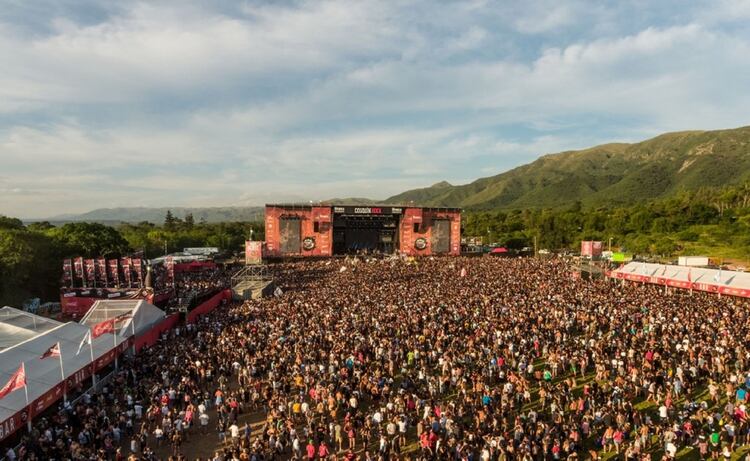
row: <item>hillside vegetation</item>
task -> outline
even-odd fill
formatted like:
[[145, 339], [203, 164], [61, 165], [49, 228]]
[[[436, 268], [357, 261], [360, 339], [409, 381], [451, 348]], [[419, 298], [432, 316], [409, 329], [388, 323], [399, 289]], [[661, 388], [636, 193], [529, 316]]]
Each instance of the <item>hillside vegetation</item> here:
[[426, 206], [455, 206], [478, 210], [542, 209], [569, 206], [577, 201], [587, 208], [593, 207], [625, 205], [674, 196], [681, 192], [740, 184], [750, 179], [750, 126], [730, 130], [677, 132], [666, 134], [635, 144], [613, 143], [582, 150], [546, 155], [533, 162], [492, 177], [482, 178], [468, 184], [455, 186], [442, 182], [427, 188], [410, 190], [386, 199], [387, 203], [415, 203]]

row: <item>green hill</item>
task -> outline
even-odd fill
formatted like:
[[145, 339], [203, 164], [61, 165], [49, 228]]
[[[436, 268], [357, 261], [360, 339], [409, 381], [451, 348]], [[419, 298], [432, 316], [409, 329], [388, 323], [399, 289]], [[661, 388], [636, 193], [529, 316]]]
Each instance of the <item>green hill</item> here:
[[744, 182], [750, 178], [750, 126], [735, 129], [712, 131], [693, 131], [669, 133], [635, 144], [615, 143], [602, 145], [582, 150], [546, 155], [533, 162], [495, 176], [479, 179], [469, 184], [454, 186], [444, 182], [425, 188], [410, 190], [386, 199], [386, 203], [415, 203], [427, 206], [458, 206], [470, 209], [506, 209], [560, 207], [579, 201], [583, 204], [592, 206], [635, 203], [669, 196], [683, 190], [694, 190], [704, 187], [717, 187]]

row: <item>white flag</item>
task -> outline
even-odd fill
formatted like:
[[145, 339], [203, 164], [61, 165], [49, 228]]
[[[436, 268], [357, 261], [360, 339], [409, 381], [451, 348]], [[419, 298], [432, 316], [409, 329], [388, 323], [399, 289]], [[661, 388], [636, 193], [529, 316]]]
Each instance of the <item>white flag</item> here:
[[91, 333], [90, 328], [86, 333], [79, 345], [78, 351], [77, 351], [76, 355], [79, 355], [84, 345], [87, 344], [91, 345]]
[[719, 282], [721, 278], [721, 267], [717, 272], [714, 277], [714, 281]]

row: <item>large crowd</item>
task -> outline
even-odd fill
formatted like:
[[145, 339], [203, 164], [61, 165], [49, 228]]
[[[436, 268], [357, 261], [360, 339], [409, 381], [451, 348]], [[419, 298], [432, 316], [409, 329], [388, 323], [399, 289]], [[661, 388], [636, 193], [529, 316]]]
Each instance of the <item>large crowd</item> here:
[[122, 365], [118, 374], [100, 393], [89, 395], [49, 419], [38, 421], [19, 449], [7, 451], [9, 459], [270, 460], [354, 460], [433, 459], [462, 461], [612, 459], [750, 459], [750, 425], [746, 416], [750, 383], [750, 306], [743, 300], [640, 284], [573, 278], [563, 260], [483, 258], [355, 259], [277, 264], [276, 278], [283, 295], [219, 307], [199, 322], [173, 331], [164, 341]]

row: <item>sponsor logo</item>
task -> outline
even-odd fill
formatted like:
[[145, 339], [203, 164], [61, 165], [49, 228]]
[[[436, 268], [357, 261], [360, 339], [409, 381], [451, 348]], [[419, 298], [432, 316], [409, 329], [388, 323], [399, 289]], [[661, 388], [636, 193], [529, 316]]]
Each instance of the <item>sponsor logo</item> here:
[[402, 209], [400, 208], [392, 208], [391, 210], [392, 214], [400, 214], [402, 213]]
[[75, 297], [76, 295], [76, 293], [74, 292], [67, 292], [69, 293], [64, 293], [63, 296], [65, 298]]
[[345, 208], [344, 207], [340, 207], [336, 206], [338, 207], [334, 207], [334, 213], [343, 213], [345, 212]]
[[0, 440], [8, 436], [16, 430], [16, 419], [12, 417], [0, 424]]
[[417, 250], [424, 250], [427, 246], [427, 240], [421, 237], [416, 239], [414, 245]]
[[315, 247], [315, 239], [311, 237], [305, 237], [307, 238], [303, 239], [302, 246], [304, 250], [309, 251], [314, 249]]

